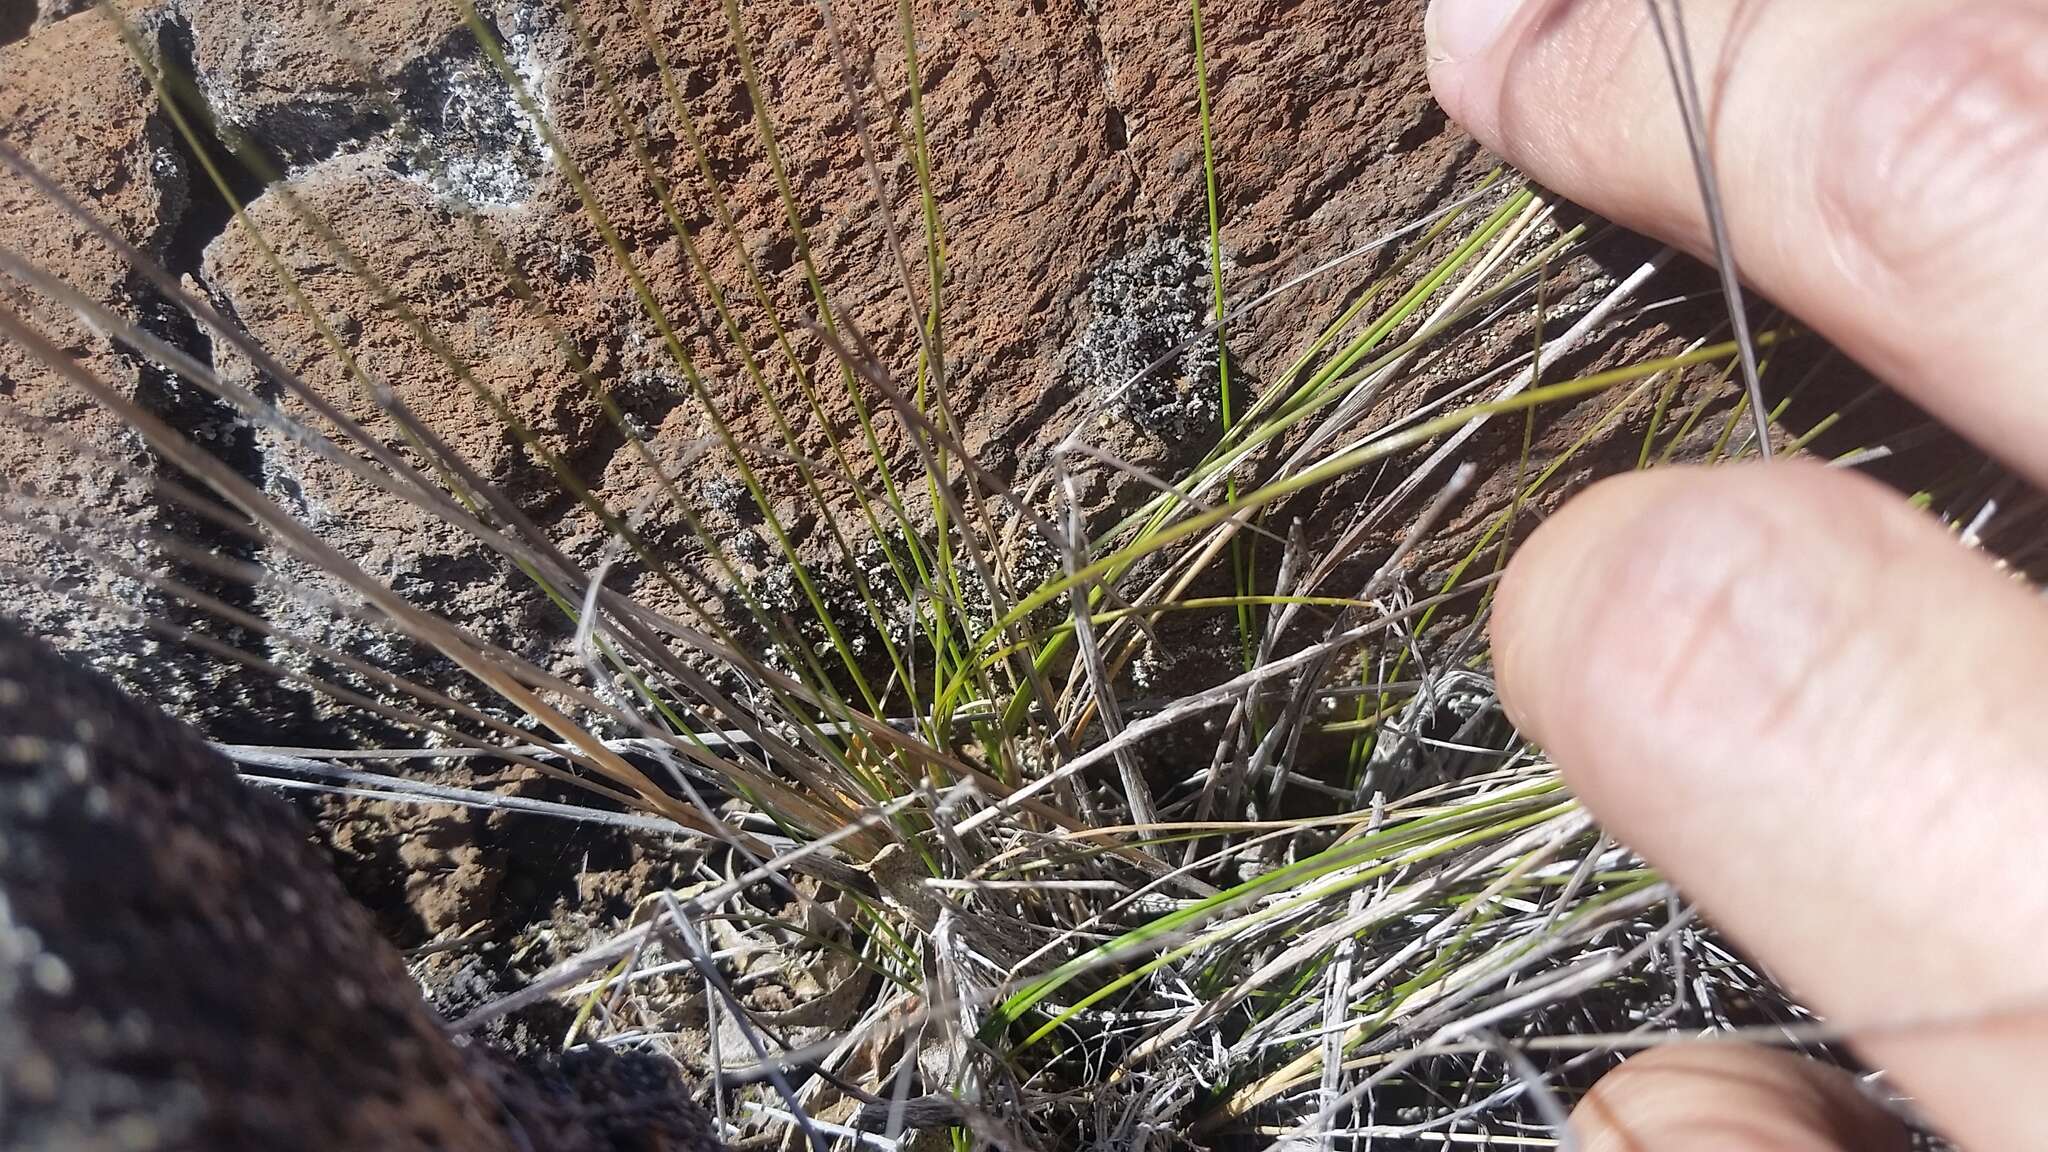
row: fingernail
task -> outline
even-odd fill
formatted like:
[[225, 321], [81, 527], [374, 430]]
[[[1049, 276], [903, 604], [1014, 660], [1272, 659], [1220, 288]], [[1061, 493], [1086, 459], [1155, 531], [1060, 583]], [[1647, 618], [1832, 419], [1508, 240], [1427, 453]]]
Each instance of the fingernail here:
[[1440, 62], [1455, 62], [1470, 59], [1484, 53], [1497, 39], [1524, 0], [1432, 0], [1425, 19], [1425, 30], [1431, 58]]

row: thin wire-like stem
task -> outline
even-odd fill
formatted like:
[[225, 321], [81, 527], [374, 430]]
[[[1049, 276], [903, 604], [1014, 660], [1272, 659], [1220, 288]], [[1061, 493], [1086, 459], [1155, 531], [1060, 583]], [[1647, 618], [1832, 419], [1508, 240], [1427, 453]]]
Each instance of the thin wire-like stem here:
[[[1737, 346], [1760, 456], [1766, 460], [1774, 456], [1769, 433], [1769, 408], [1764, 399], [1756, 347], [1750, 327], [1733, 244], [1712, 152], [1711, 124], [1706, 115], [1680, 0], [1644, 0], [1663, 50], [1684, 126], [1714, 250], [1714, 256]], [[1660, 5], [1669, 3], [1668, 15]]]

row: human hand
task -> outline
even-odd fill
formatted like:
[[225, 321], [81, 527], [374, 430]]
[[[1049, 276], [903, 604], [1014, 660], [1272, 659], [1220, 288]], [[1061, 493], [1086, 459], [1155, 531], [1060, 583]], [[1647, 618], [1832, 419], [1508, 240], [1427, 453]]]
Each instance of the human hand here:
[[[1876, 484], [1849, 473], [1790, 463], [1637, 474], [1604, 482], [1560, 511], [1519, 552], [1502, 587], [1493, 632], [1501, 691], [1522, 728], [1554, 754], [1583, 800], [1796, 991], [1848, 1030], [1945, 1131], [1974, 1149], [2048, 1148], [2048, 1114], [2036, 1097], [2048, 1052], [2048, 890], [2039, 838], [2048, 824], [2047, 605]], [[2048, 480], [2048, 0], [1688, 0], [1683, 4], [1733, 245], [1745, 279], [2035, 482]], [[1712, 251], [1684, 129], [1645, 0], [1432, 0], [1430, 80], [1446, 110], [1483, 142], [1536, 179], [1618, 222], [1708, 255]], [[1833, 1070], [1780, 1053], [1718, 1045], [1666, 1048], [1631, 1060], [1596, 1087], [1573, 1119], [1587, 1150], [1904, 1148], [1904, 1133]]]

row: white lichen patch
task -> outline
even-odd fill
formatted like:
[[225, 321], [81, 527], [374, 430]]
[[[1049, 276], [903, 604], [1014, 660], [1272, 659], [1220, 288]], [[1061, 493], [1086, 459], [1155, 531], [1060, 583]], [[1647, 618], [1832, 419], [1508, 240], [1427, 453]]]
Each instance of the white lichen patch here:
[[[405, 79], [406, 99], [425, 148], [435, 159], [431, 165], [405, 162], [396, 165], [403, 174], [432, 188], [440, 196], [480, 209], [513, 207], [530, 199], [548, 166], [546, 144], [539, 126], [497, 65], [465, 35], [451, 49], [420, 62]], [[522, 10], [508, 17], [499, 29], [504, 57], [525, 96], [544, 118], [550, 113], [540, 34], [532, 16]]]

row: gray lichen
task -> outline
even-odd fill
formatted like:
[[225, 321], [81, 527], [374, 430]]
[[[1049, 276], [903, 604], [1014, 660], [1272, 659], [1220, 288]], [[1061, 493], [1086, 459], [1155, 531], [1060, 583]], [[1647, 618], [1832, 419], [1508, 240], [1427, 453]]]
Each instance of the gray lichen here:
[[[404, 77], [403, 88], [410, 114], [436, 162], [432, 166], [400, 164], [400, 170], [431, 185], [439, 195], [478, 208], [509, 207], [529, 199], [549, 166], [541, 132], [498, 67], [465, 35], [450, 48], [418, 62]], [[530, 19], [508, 19], [499, 29], [503, 53], [525, 94], [546, 116], [547, 98], [539, 34]]]
[[[1203, 336], [1210, 298], [1206, 246], [1180, 236], [1151, 234], [1098, 269], [1087, 291], [1091, 319], [1068, 355], [1068, 367], [1078, 381], [1096, 395], [1108, 413], [1124, 418], [1156, 437], [1173, 441], [1209, 432], [1220, 417], [1218, 344]], [[1193, 345], [1183, 354], [1129, 387], [1124, 387], [1153, 363], [1191, 340]]]
[[[951, 586], [943, 586], [935, 577], [936, 541], [921, 533], [916, 543], [894, 531], [889, 550], [872, 538], [857, 544], [853, 557], [832, 556], [805, 569], [825, 611], [831, 616], [850, 653], [859, 660], [880, 659], [887, 646], [913, 654], [921, 667], [932, 658], [927, 630], [934, 612], [943, 612], [974, 635], [987, 631], [996, 622], [995, 602], [1008, 606], [1061, 573], [1058, 551], [1028, 529], [1017, 532], [1004, 544], [999, 561], [985, 542], [979, 548], [985, 561], [1002, 565], [997, 577], [1009, 587], [1000, 597], [993, 596], [969, 563], [956, 526], [953, 535]], [[787, 557], [765, 536], [751, 528], [734, 533], [724, 544], [745, 586], [743, 597], [735, 590], [735, 606], [747, 599], [772, 621], [793, 623], [803, 644], [830, 667], [834, 647]], [[1040, 610], [1028, 623], [1033, 628], [1048, 627], [1062, 611], [1058, 604]], [[778, 650], [764, 653], [769, 664], [785, 672], [796, 672]], [[931, 579], [922, 579], [912, 554], [922, 557]], [[904, 579], [917, 585], [906, 594]]]

